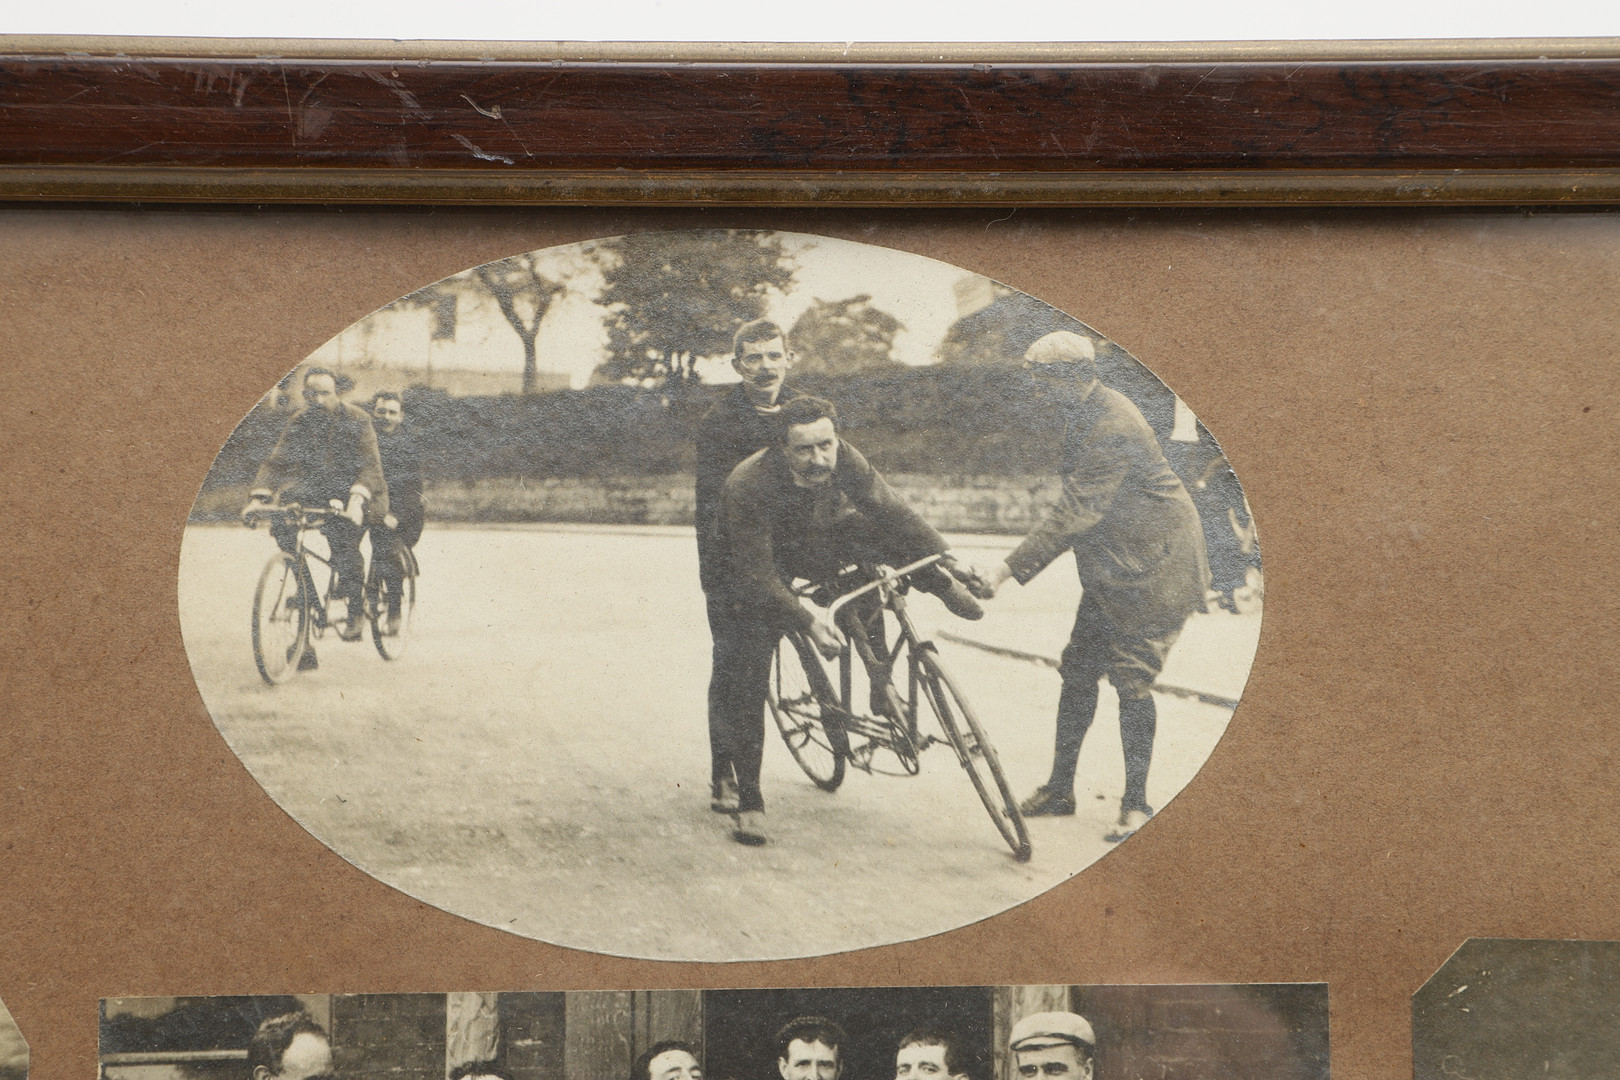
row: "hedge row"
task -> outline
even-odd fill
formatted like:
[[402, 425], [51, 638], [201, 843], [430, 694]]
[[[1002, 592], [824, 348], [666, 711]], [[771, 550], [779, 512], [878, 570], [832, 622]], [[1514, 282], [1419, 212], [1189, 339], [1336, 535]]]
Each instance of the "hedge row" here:
[[[448, 481], [515, 478], [646, 476], [691, 472], [696, 424], [728, 387], [694, 385], [666, 391], [610, 386], [519, 396], [453, 398], [438, 389], [414, 388], [404, 392], [406, 414], [427, 448], [425, 469], [434, 480]], [[1031, 397], [1024, 373], [1009, 366], [938, 366], [921, 368], [889, 368], [839, 377], [805, 376], [796, 385], [837, 403], [846, 436], [884, 471], [950, 476], [1039, 474], [1051, 470], [1062, 431], [1054, 412]], [[287, 413], [261, 405], [249, 414], [227, 442], [205, 484], [205, 489], [246, 483], [272, 448], [287, 418]], [[1173, 421], [1173, 398], [1157, 380], [1125, 370], [1108, 379], [1135, 400], [1164, 439]]]

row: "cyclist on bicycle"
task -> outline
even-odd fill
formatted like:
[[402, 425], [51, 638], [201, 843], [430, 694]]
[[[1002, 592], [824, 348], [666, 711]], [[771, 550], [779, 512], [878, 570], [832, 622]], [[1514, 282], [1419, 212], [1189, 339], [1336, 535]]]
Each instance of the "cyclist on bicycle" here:
[[[770, 632], [753, 640], [737, 661], [734, 695], [726, 705], [739, 791], [737, 840], [751, 845], [765, 842], [759, 774], [764, 736], [763, 714], [772, 656], [782, 632], [805, 631], [824, 656], [835, 657], [843, 646], [839, 634], [805, 608], [787, 583], [794, 578], [829, 580], [851, 563], [904, 565], [928, 555], [947, 552], [944, 538], [896, 495], [860, 452], [837, 436], [835, 407], [823, 399], [802, 395], [781, 406], [779, 444], [757, 452], [735, 468], [723, 487], [721, 526], [739, 599]], [[937, 595], [952, 613], [967, 619], [981, 618], [984, 611], [960, 583], [935, 564], [912, 578], [918, 589]]]
[[[306, 404], [288, 421], [273, 451], [259, 469], [244, 515], [270, 506], [274, 499], [341, 511], [327, 518], [321, 529], [330, 547], [334, 577], [332, 596], [347, 601], [347, 623], [338, 627], [340, 637], [347, 641], [359, 640], [365, 624], [362, 599], [364, 572], [359, 546], [365, 525], [381, 523], [390, 506], [373, 423], [365, 410], [340, 400], [335, 374], [319, 366], [305, 372], [302, 394]], [[271, 534], [284, 552], [293, 553], [297, 548], [297, 523], [278, 518], [271, 523]], [[299, 670], [313, 669], [317, 663], [312, 646], [299, 660]]]
[[405, 567], [400, 551], [413, 549], [423, 530], [424, 518], [420, 449], [413, 431], [405, 423], [401, 396], [391, 391], [380, 391], [372, 399], [372, 415], [388, 497], [388, 509], [381, 521], [371, 525], [374, 571], [386, 588], [387, 610], [379, 613], [380, 628], [385, 635], [397, 635], [401, 610], [402, 583]]

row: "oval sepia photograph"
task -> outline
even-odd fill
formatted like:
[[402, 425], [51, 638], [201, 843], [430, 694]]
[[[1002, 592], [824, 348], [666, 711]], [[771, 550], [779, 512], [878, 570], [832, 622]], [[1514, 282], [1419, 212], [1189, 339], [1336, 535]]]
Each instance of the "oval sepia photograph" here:
[[204, 478], [183, 539], [178, 597], [185, 646], [203, 701], [224, 738], [274, 801], [348, 862], [410, 896], [481, 924], [575, 948], [652, 959], [726, 961], [812, 956], [915, 939], [984, 919], [1048, 890], [1154, 826], [1214, 750], [1237, 706], [1259, 639], [1264, 586], [1255, 522], [1231, 466], [1193, 411], [1137, 359], [1081, 319], [969, 270], [902, 251], [801, 233], [698, 230], [631, 234], [519, 254], [430, 283], [348, 327], [301, 361], [249, 411]]

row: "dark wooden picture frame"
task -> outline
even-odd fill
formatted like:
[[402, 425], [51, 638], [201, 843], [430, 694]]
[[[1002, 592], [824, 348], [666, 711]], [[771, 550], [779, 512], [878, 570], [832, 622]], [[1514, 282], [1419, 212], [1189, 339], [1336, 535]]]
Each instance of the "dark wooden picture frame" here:
[[1103, 46], [654, 46], [0, 38], [0, 198], [12, 200], [603, 205], [1427, 205], [1602, 204], [1620, 197], [1620, 40]]
[[[1612, 537], [1616, 313], [1612, 295], [1620, 192], [1620, 40], [1103, 46], [707, 46], [62, 39], [0, 37], [0, 200], [8, 323], [0, 422], [17, 525], [0, 543], [8, 572], [0, 766], [0, 990], [32, 1046], [36, 1080], [79, 1074], [95, 1060], [95, 998], [124, 995], [1004, 983], [1330, 982], [1336, 1077], [1410, 1076], [1410, 995], [1467, 936], [1620, 938], [1612, 894], [1616, 831]], [[519, 251], [644, 228], [795, 228], [910, 249], [1025, 288], [1117, 337], [1198, 404], [1253, 490], [1277, 594], [1236, 729], [1188, 813], [1049, 893], [989, 920], [926, 940], [801, 961], [678, 965], [577, 952], [469, 924], [366, 877], [285, 817], [218, 740], [190, 677], [175, 611], [176, 551], [197, 479], [256, 396], [335, 330], [437, 277]]]

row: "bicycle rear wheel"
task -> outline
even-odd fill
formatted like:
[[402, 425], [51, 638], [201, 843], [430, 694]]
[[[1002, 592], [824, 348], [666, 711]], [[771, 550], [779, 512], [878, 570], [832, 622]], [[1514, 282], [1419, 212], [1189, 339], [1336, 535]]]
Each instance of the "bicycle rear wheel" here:
[[998, 831], [1019, 861], [1028, 861], [1033, 851], [1024, 820], [994, 750], [971, 708], [931, 648], [923, 648], [918, 655], [923, 694], [933, 707], [948, 738]]
[[370, 603], [368, 612], [373, 642], [379, 654], [386, 660], [394, 660], [403, 655], [411, 636], [416, 596], [417, 566], [411, 550], [400, 545], [399, 557], [402, 573], [398, 584], [387, 581], [377, 573], [375, 558], [370, 570], [367, 593]]
[[296, 673], [299, 661], [307, 644], [308, 612], [304, 592], [300, 587], [297, 563], [293, 556], [281, 552], [269, 560], [260, 576], [253, 603], [252, 642], [255, 660], [259, 673], [267, 684], [274, 685], [285, 681]]
[[787, 748], [806, 774], [819, 788], [831, 792], [839, 787], [845, 775], [849, 746], [836, 696], [814, 647], [801, 633], [790, 633], [780, 640], [773, 661], [767, 703]]

